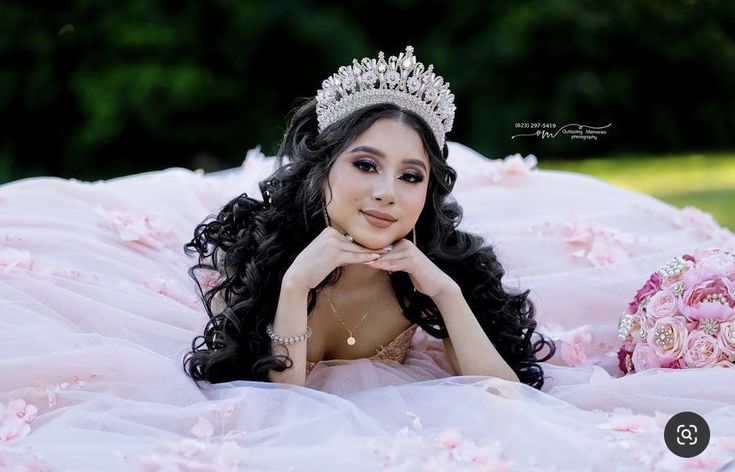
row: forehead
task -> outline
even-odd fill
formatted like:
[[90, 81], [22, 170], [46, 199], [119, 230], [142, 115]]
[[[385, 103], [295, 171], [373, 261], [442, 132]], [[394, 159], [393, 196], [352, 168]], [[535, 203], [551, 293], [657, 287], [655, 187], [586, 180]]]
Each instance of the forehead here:
[[423, 161], [428, 169], [429, 159], [420, 136], [416, 131], [406, 124], [390, 119], [384, 118], [378, 120], [354, 140], [346, 149], [346, 153], [358, 146], [369, 146], [382, 152], [386, 158], [399, 160], [408, 158]]

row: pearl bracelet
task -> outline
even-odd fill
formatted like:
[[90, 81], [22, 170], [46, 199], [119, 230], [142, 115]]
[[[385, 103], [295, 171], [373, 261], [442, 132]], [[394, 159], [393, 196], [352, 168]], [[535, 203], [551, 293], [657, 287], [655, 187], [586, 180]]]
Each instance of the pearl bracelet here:
[[284, 337], [273, 334], [273, 323], [268, 323], [266, 331], [270, 338], [279, 344], [291, 344], [303, 341], [308, 339], [312, 336], [312, 332], [311, 327], [307, 326], [307, 333], [299, 336], [291, 337]]

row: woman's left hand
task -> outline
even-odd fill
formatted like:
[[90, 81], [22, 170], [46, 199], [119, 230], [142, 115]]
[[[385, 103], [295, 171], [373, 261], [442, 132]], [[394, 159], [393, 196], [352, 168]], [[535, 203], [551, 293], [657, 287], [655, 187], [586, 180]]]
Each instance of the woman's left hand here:
[[407, 272], [416, 290], [432, 298], [436, 297], [447, 290], [457, 286], [456, 282], [439, 268], [409, 240], [403, 238], [397, 243], [393, 245], [393, 249], [384, 254], [380, 258], [364, 264], [390, 272], [401, 271]]

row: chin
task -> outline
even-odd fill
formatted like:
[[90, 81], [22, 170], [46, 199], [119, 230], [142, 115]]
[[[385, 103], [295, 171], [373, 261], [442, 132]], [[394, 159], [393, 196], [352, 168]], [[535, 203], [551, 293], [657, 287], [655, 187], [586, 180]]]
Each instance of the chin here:
[[384, 239], [378, 240], [374, 238], [355, 238], [355, 242], [368, 249], [375, 250], [380, 250], [389, 245], [393, 244], [391, 239]]
[[388, 235], [377, 236], [374, 234], [361, 234], [357, 236], [352, 236], [355, 238], [355, 242], [368, 249], [376, 250], [380, 250], [389, 245], [395, 245], [401, 239], [392, 234]]

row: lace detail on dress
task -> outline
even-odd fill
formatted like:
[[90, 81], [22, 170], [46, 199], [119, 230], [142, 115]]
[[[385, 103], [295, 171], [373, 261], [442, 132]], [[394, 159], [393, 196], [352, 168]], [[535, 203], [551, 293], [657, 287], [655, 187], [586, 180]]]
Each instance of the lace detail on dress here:
[[[376, 350], [376, 354], [367, 359], [374, 360], [389, 360], [403, 363], [409, 351], [412, 337], [418, 327], [418, 324], [413, 324], [405, 330], [394, 339], [387, 345], [383, 346], [382, 343]], [[306, 366], [307, 374], [312, 370], [317, 363], [306, 360]]]

